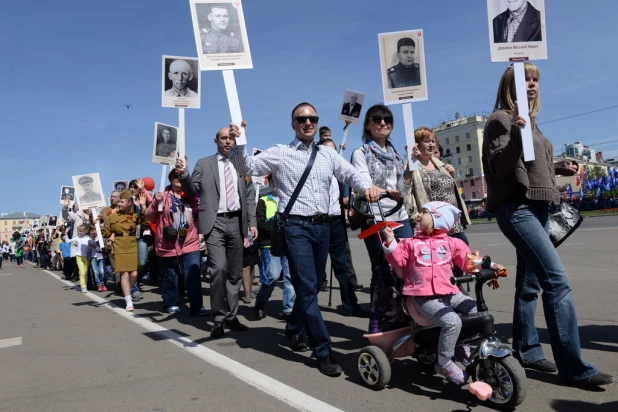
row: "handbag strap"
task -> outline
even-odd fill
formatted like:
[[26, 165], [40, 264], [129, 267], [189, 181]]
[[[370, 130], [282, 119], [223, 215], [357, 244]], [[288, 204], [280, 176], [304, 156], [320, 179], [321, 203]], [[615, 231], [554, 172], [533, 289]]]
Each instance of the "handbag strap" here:
[[314, 143], [313, 149], [310, 157], [303, 174], [300, 179], [283, 213], [283, 215], [287, 217], [291, 211], [292, 208], [309, 175], [312, 168], [313, 167], [318, 150], [318, 146]]

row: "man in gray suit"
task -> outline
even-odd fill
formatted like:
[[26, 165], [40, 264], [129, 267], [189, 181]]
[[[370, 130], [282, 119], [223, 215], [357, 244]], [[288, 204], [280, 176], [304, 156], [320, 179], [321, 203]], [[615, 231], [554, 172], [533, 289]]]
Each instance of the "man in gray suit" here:
[[233, 331], [246, 331], [248, 328], [240, 323], [236, 317], [239, 304], [239, 292], [241, 284], [244, 242], [250, 232], [254, 241], [257, 237], [257, 226], [255, 214], [255, 193], [252, 185], [246, 185], [244, 178], [239, 176], [229, 159], [230, 153], [235, 143], [234, 138], [229, 136], [229, 128], [223, 128], [218, 131], [214, 140], [219, 151], [214, 155], [198, 160], [190, 177], [183, 160], [178, 158], [176, 164], [183, 190], [189, 197], [200, 195], [198, 223], [199, 233], [204, 235], [209, 256], [208, 260], [211, 288], [210, 298], [212, 311], [215, 317], [215, 321], [210, 338], [219, 338], [223, 336], [225, 326]]

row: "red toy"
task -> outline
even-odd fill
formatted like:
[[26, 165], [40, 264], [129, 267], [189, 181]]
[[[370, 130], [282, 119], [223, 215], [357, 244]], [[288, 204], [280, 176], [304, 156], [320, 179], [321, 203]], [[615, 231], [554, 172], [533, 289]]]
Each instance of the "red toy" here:
[[155, 188], [155, 183], [153, 179], [149, 177], [145, 177], [143, 178], [144, 186], [145, 190], [149, 191], [153, 191]]

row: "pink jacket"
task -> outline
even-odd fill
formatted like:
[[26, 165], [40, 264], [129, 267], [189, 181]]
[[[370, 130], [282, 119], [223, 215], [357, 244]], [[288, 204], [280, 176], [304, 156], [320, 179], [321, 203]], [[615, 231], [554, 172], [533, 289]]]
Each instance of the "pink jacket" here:
[[403, 272], [404, 280], [403, 295], [416, 296], [451, 295], [459, 292], [458, 287], [450, 283], [450, 279], [453, 275], [453, 263], [464, 271], [468, 271], [466, 253], [470, 252], [468, 246], [460, 239], [448, 237], [446, 233], [430, 237], [422, 234], [417, 234], [414, 238], [404, 239], [400, 242], [393, 241], [389, 246], [383, 245], [386, 258], [392, 266], [404, 268]]
[[191, 219], [187, 234], [182, 247], [178, 241], [166, 241], [163, 237], [163, 228], [170, 226], [174, 226], [170, 212], [172, 194], [167, 189], [163, 196], [164, 207], [162, 212], [158, 212], [158, 203], [155, 197], [145, 212], [145, 216], [148, 221], [156, 223], [155, 246], [155, 251], [157, 256], [166, 257], [174, 257], [200, 250], [200, 242], [195, 219]]

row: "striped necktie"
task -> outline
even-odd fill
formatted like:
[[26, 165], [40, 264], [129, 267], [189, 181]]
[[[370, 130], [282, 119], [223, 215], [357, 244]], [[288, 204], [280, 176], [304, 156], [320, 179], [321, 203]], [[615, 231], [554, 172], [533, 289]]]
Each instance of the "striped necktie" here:
[[226, 204], [229, 211], [234, 211], [236, 208], [234, 188], [233, 181], [233, 176], [229, 164], [229, 159], [223, 159], [224, 163], [224, 169], [226, 192]]

